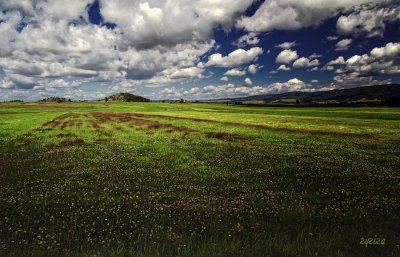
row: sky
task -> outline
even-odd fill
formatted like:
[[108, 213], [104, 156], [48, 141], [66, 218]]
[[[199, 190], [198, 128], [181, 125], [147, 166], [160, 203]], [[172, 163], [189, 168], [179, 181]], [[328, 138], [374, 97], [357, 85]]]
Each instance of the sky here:
[[96, 100], [117, 92], [127, 92], [144, 96], [153, 100], [168, 99], [213, 99], [301, 91], [311, 92], [400, 82], [400, 0], [264, 0], [84, 0], [0, 0], [0, 101], [19, 100], [34, 101], [53, 96], [69, 98], [75, 100]]

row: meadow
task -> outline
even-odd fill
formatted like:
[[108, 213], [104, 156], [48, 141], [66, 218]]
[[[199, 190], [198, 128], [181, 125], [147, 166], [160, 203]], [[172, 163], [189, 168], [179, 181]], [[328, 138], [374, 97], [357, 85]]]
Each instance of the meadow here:
[[260, 107], [232, 106], [221, 104], [116, 103], [0, 103], [0, 256], [175, 256], [230, 256], [268, 256], [272, 257], [295, 256], [347, 257], [352, 256], [400, 256], [400, 108]]

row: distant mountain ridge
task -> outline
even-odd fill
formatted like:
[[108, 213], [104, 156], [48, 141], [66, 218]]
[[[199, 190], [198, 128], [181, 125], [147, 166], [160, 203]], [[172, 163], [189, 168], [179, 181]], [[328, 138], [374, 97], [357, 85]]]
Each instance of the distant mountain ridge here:
[[400, 84], [389, 84], [385, 85], [378, 85], [345, 89], [339, 89], [327, 91], [309, 92], [291, 92], [279, 94], [258, 95], [245, 97], [234, 98], [228, 99], [235, 101], [267, 101], [265, 102], [281, 101], [291, 99], [297, 100], [301, 103], [326, 102], [331, 101], [335, 101], [341, 103], [348, 102], [346, 103], [359, 101], [367, 99], [370, 100], [374, 100], [387, 101], [392, 98], [396, 97], [400, 97]]

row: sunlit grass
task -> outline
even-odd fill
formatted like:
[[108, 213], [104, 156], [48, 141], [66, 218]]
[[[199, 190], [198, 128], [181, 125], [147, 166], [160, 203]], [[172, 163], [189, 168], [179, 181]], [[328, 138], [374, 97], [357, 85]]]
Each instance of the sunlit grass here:
[[[217, 104], [200, 104], [132, 103], [68, 103], [64, 104], [0, 104], [0, 256], [283, 256], [399, 256], [400, 177], [398, 171], [400, 164], [400, 110], [393, 108], [255, 108]], [[363, 246], [359, 244], [361, 237], [375, 237], [387, 238], [385, 246]]]

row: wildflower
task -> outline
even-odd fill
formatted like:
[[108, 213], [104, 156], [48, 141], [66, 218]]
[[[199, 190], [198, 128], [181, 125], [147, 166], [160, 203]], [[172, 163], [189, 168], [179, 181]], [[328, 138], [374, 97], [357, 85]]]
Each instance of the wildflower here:
[[237, 233], [239, 233], [243, 231], [244, 227], [239, 223], [237, 223], [234, 227], [234, 231]]

